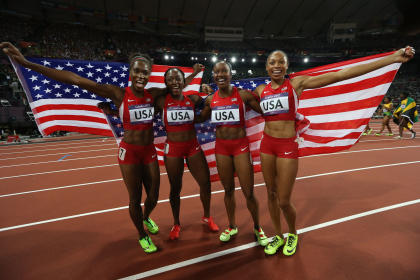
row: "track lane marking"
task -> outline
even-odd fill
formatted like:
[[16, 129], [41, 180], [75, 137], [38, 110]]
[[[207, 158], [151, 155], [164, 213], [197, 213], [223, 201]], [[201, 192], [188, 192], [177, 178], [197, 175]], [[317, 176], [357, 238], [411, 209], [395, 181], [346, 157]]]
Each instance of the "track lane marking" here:
[[[126, 209], [129, 207], [127, 205], [119, 207], [101, 210], [79, 214], [57, 218], [40, 221], [8, 227], [0, 228], [0, 232], [12, 230], [27, 227], [43, 224], [65, 220], [92, 215], [110, 212]], [[376, 166], [372, 166], [361, 168], [344, 170], [332, 172], [316, 174], [302, 177], [299, 177], [295, 180], [300, 180], [319, 177], [338, 174], [354, 172], [358, 171], [367, 170], [379, 168], [404, 165], [420, 163], [420, 159], [419, 161], [405, 162], [383, 165]], [[199, 194], [192, 194], [194, 195], [184, 196], [180, 199], [185, 199], [190, 198], [199, 197]], [[158, 203], [170, 202], [168, 198], [163, 200], [159, 200]], [[224, 192], [222, 189], [217, 191], [213, 191], [212, 194], [215, 194]], [[256, 187], [265, 185], [265, 183], [262, 183], [253, 185]], [[240, 190], [240, 186], [234, 189], [236, 190]], [[144, 206], [143, 202], [141, 205]]]
[[[120, 280], [130, 280], [141, 279], [188, 266], [206, 261], [255, 247], [260, 245], [256, 242], [252, 242], [246, 244], [235, 247], [229, 249], [206, 255], [165, 266], [154, 269], [119, 279]], [[297, 230], [297, 234], [301, 234], [331, 226], [342, 223], [357, 219], [376, 214], [387, 211], [420, 203], [420, 199], [415, 199], [417, 200], [413, 200], [391, 205], [384, 207], [375, 209], [344, 217]], [[283, 235], [286, 237], [286, 234]]]

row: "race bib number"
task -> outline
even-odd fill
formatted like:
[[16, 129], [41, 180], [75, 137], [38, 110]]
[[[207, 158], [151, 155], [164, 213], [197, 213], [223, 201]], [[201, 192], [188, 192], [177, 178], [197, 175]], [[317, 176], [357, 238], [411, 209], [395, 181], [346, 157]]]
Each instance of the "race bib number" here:
[[274, 115], [284, 113], [288, 113], [289, 111], [288, 93], [286, 92], [285, 92], [277, 94], [271, 95], [266, 96], [261, 100], [260, 105], [264, 115]]
[[169, 107], [166, 112], [167, 116], [167, 120], [169, 125], [178, 125], [189, 124], [193, 122], [194, 120], [194, 112], [191, 107]]
[[119, 159], [123, 161], [125, 158], [126, 153], [126, 149], [125, 149], [121, 147], [119, 149], [119, 153], [118, 155]]
[[217, 125], [233, 125], [240, 124], [240, 120], [239, 105], [235, 104], [236, 105], [219, 106], [212, 108], [211, 118], [211, 122]]
[[130, 119], [130, 123], [133, 124], [150, 123], [153, 121], [154, 109], [150, 104], [139, 104], [137, 105], [132, 105], [128, 107], [129, 111]]

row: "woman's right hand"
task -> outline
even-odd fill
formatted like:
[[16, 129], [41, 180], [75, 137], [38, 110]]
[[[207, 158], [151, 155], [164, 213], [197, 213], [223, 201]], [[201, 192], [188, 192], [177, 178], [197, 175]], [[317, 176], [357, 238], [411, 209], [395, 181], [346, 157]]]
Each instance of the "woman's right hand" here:
[[12, 59], [20, 64], [25, 67], [30, 63], [14, 45], [9, 42], [3, 42], [1, 43], [0, 44], [0, 49], [2, 49], [2, 51]]

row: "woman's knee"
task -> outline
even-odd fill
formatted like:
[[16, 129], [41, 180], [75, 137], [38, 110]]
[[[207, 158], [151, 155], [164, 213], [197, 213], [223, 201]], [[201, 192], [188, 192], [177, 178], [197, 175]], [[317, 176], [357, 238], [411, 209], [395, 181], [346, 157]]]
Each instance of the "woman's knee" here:
[[279, 207], [284, 210], [284, 209], [288, 209], [291, 205], [291, 202], [289, 198], [280, 198], [279, 201]]

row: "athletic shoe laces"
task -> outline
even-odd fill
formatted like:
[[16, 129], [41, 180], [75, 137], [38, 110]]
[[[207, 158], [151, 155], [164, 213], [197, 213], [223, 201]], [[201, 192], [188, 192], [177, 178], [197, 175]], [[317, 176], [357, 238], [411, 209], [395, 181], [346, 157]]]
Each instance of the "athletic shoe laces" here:
[[289, 247], [292, 246], [293, 243], [295, 238], [293, 235], [289, 235], [288, 241], [288, 245]]

